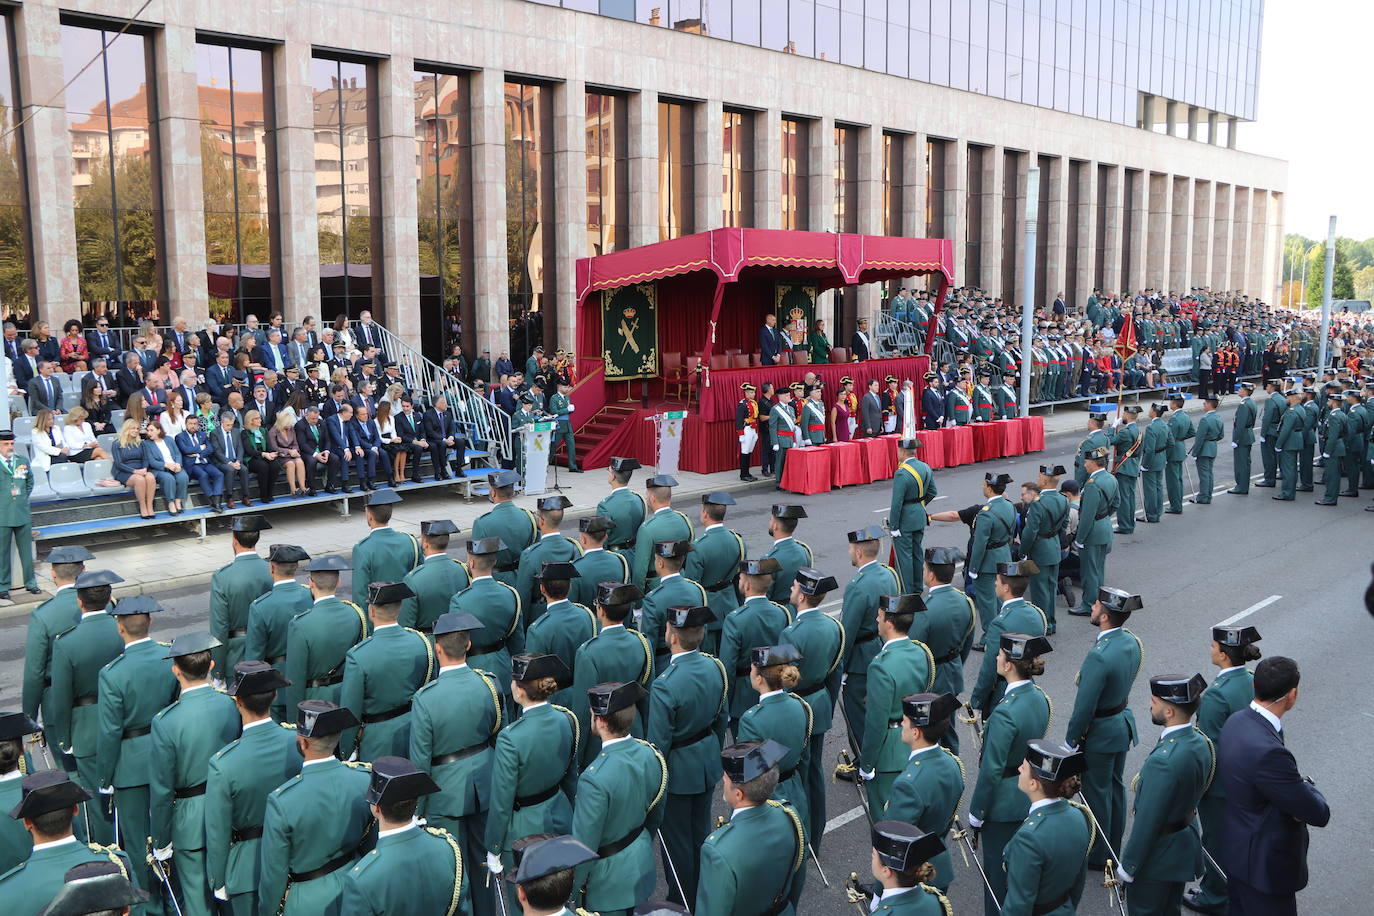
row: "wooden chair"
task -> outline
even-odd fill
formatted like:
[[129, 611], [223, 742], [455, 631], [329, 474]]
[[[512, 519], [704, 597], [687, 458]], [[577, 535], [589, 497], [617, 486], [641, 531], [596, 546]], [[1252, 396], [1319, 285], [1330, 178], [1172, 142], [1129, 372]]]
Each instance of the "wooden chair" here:
[[729, 355], [731, 369], [746, 369], [750, 367], [750, 355], [736, 352]]
[[710, 358], [710, 368], [713, 372], [729, 368], [729, 357], [725, 354], [712, 354]]
[[831, 350], [829, 358], [830, 364], [840, 364], [850, 362], [849, 352], [847, 348], [836, 347]]
[[665, 396], [669, 388], [675, 388], [680, 398], [683, 387], [687, 382], [683, 360], [683, 354], [679, 352], [664, 352], [662, 356], [662, 368]]
[[810, 352], [799, 350], [794, 350], [792, 355], [793, 357], [793, 364], [798, 365], [809, 365], [811, 362]]
[[687, 404], [691, 405], [693, 394], [698, 391], [699, 377], [698, 367], [701, 361], [699, 356], [692, 356], [687, 359], [685, 370], [687, 390]]

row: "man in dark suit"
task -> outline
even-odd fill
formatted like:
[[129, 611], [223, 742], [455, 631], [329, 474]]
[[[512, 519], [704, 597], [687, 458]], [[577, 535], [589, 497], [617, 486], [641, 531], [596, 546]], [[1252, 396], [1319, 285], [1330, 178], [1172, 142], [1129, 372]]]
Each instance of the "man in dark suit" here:
[[126, 407], [128, 399], [133, 393], [142, 389], [144, 382], [144, 374], [141, 362], [135, 353], [127, 352], [123, 354], [124, 366], [115, 373], [115, 382], [117, 390], [117, 403], [122, 408]]
[[207, 390], [217, 404], [224, 405], [228, 392], [232, 387], [232, 377], [233, 371], [229, 363], [229, 354], [224, 351], [217, 353], [214, 364], [206, 369], [206, 382]]
[[435, 399], [434, 406], [425, 411], [422, 420], [422, 429], [429, 446], [431, 460], [437, 479], [442, 480], [454, 476], [447, 457], [449, 448], [455, 449], [457, 466], [460, 470], [465, 460], [466, 443], [458, 430], [456, 421], [448, 409], [446, 398], [441, 395]]
[[380, 326], [375, 324], [369, 311], [362, 311], [359, 316], [359, 321], [355, 329], [355, 338], [359, 349], [366, 353], [366, 347], [371, 346], [377, 348], [378, 352], [385, 354]]
[[329, 397], [325, 399], [322, 409], [322, 416], [326, 419], [333, 417], [343, 405], [348, 403], [347, 398], [348, 388], [340, 383], [334, 383], [329, 386]]
[[759, 342], [762, 365], [768, 366], [778, 364], [780, 355], [784, 347], [781, 332], [777, 329], [777, 316], [771, 313], [765, 316], [765, 322], [759, 333]]
[[1308, 825], [1324, 827], [1330, 819], [1330, 808], [1321, 793], [1299, 773], [1293, 753], [1285, 747], [1281, 718], [1297, 703], [1300, 672], [1294, 660], [1278, 655], [1261, 661], [1254, 670], [1254, 701], [1228, 718], [1218, 741], [1218, 776], [1224, 780], [1228, 802], [1223, 823], [1219, 862], [1228, 879], [1232, 916], [1297, 916], [1296, 893], [1307, 885]]
[[152, 374], [146, 374], [144, 387], [138, 391], [143, 395], [145, 406], [150, 408], [166, 406], [167, 394], [160, 375]]
[[1057, 316], [1065, 316], [1067, 313], [1067, 308], [1063, 292], [1057, 292], [1052, 307], [1053, 314]]
[[235, 509], [234, 488], [236, 484], [245, 506], [251, 505], [247, 461], [244, 453], [241, 432], [233, 412], [227, 409], [220, 414], [220, 426], [209, 435], [212, 452], [212, 462], [221, 472], [223, 479], [223, 493], [228, 509]]
[[867, 318], [859, 318], [857, 328], [851, 339], [850, 346], [851, 350], [850, 355], [852, 361], [864, 361], [870, 359], [872, 343], [868, 330], [869, 326]]
[[17, 327], [13, 322], [5, 322], [3, 326], [4, 353], [12, 362], [17, 363], [20, 357], [20, 344]]
[[326, 429], [321, 419], [319, 408], [312, 403], [304, 408], [303, 416], [294, 426], [298, 450], [305, 465], [307, 495], [316, 495], [318, 478], [328, 472], [330, 454], [328, 446]]
[[291, 361], [280, 331], [274, 328], [268, 331], [268, 342], [262, 349], [258, 359], [265, 368], [276, 372], [280, 375], [284, 373], [286, 365]]
[[429, 443], [424, 437], [422, 416], [414, 412], [413, 400], [408, 396], [402, 398], [400, 412], [393, 416], [398, 447], [406, 452], [411, 481], [417, 483], [421, 481], [419, 464], [421, 452], [429, 449]]
[[332, 493], [341, 488], [343, 493], [351, 493], [352, 489], [348, 484], [348, 470], [357, 454], [357, 444], [353, 422], [353, 407], [346, 402], [337, 405], [337, 411], [325, 421], [326, 437], [329, 453], [326, 493]]
[[18, 342], [18, 351], [20, 355], [17, 359], [12, 358], [12, 367], [14, 374], [16, 386], [22, 390], [27, 391], [29, 382], [38, 375], [38, 368], [39, 360], [37, 342], [31, 339], [26, 339]]
[[360, 407], [366, 407], [370, 417], [375, 416], [377, 404], [377, 400], [374, 383], [370, 381], [365, 381], [358, 385], [357, 393], [349, 400], [355, 410]]
[[57, 380], [52, 377], [57, 365], [49, 361], [39, 361], [39, 374], [29, 381], [27, 390], [29, 410], [33, 414], [42, 409], [60, 411], [62, 406], [62, 389]]
[[870, 379], [867, 386], [867, 391], [860, 402], [860, 423], [857, 431], [864, 437], [871, 437], [881, 435], [883, 431], [882, 410], [879, 394], [879, 383], [877, 379]]
[[262, 381], [254, 386], [252, 400], [246, 405], [246, 409], [257, 411], [261, 417], [263, 426], [266, 430], [271, 427], [275, 420], [277, 409], [273, 398], [267, 387]]
[[926, 384], [922, 394], [922, 413], [923, 427], [928, 430], [940, 429], [943, 425], [944, 419], [945, 400], [939, 374], [934, 372], [927, 372], [924, 376]]
[[[513, 415], [517, 408], [517, 393], [507, 376], [504, 382], [495, 390], [495, 404], [509, 415]], [[545, 406], [542, 402], [542, 394], [538, 405], [541, 409]]]
[[118, 338], [109, 329], [109, 320], [102, 318], [97, 320], [95, 328], [85, 332], [85, 336], [88, 352], [92, 359], [100, 357], [111, 358], [117, 356], [119, 352]]

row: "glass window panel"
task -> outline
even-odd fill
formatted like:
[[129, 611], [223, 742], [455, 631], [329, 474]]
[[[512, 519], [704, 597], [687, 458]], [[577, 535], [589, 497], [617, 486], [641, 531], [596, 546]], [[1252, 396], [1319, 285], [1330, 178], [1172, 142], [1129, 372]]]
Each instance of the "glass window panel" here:
[[616, 250], [624, 245], [624, 235], [628, 214], [628, 120], [628, 108], [623, 96], [589, 92], [586, 98], [586, 153], [587, 165], [589, 254], [594, 256]]
[[930, 4], [931, 24], [930, 29], [933, 36], [950, 37], [951, 22], [950, 9], [951, 0], [931, 0]]
[[949, 85], [950, 75], [950, 45], [948, 37], [932, 36], [930, 51], [930, 82], [939, 85]]
[[969, 10], [970, 0], [952, 0], [951, 7], [950, 34], [955, 40], [967, 42], [969, 38], [970, 17]]
[[863, 56], [863, 65], [868, 69], [880, 72], [888, 72], [887, 65], [887, 35], [890, 28], [883, 22], [870, 17], [863, 20], [865, 30]]
[[990, 96], [1005, 97], [1009, 95], [1006, 77], [1007, 60], [1004, 54], [990, 50], [987, 54], [987, 82], [986, 91]]
[[[968, 88], [973, 91], [984, 94], [989, 94], [988, 81], [988, 51], [982, 47], [973, 46], [969, 49], [968, 66]], [[995, 94], [1000, 95], [1000, 88]]]
[[906, 77], [910, 76], [910, 65], [909, 30], [904, 27], [894, 27], [889, 30], [887, 37], [887, 63], [886, 72], [895, 76]]
[[509, 317], [511, 321], [511, 359], [522, 363], [534, 346], [543, 344], [544, 313], [552, 300], [554, 279], [553, 187], [551, 90], [544, 86], [515, 82], [505, 83], [507, 267]]
[[[891, 25], [904, 27], [909, 25], [911, 0], [888, 0], [886, 7], [886, 19]], [[871, 9], [868, 14], [880, 20], [884, 18], [882, 12], [874, 13]]]
[[798, 119], [783, 118], [781, 124], [781, 177], [782, 181], [781, 214], [781, 228], [792, 230], [805, 230], [809, 228], [809, 184], [810, 180], [809, 161], [810, 122]]
[[929, 33], [925, 31], [914, 30], [910, 33], [909, 78], [930, 82], [930, 49], [931, 41]]
[[751, 2], [740, 2], [729, 4], [732, 11], [732, 22], [731, 40], [741, 43], [758, 46], [760, 42], [761, 33], [760, 26], [760, 10], [758, 0]]
[[967, 90], [969, 86], [969, 47], [965, 41], [952, 41], [950, 52], [950, 80], [949, 85], [956, 89]]
[[694, 108], [688, 104], [659, 101], [659, 168], [660, 240], [680, 237], [693, 232], [694, 202], [694, 160], [693, 137]]
[[842, 62], [852, 66], [864, 66], [864, 32], [863, 19], [859, 14], [842, 11], [840, 15], [840, 38]]
[[1007, 45], [1007, 27], [1008, 11], [1003, 3], [993, 0], [989, 6], [988, 11], [987, 41], [986, 46], [992, 51], [1005, 52]]
[[1038, 65], [1039, 77], [1039, 90], [1036, 103], [1042, 107], [1054, 107], [1055, 89], [1055, 72], [1052, 66], [1043, 63]]
[[1054, 87], [1053, 106], [1058, 110], [1065, 111], [1069, 109], [1070, 99], [1070, 74], [1066, 69], [1054, 68]]
[[794, 53], [807, 57], [817, 57], [817, 50], [814, 38], [816, 17], [816, 8], [812, 0], [788, 0], [787, 10], [788, 14], [786, 26]]
[[746, 112], [723, 111], [722, 116], [722, 143], [723, 157], [722, 180], [722, 226], [748, 228], [753, 226], [754, 194], [754, 126], [756, 115]]
[[26, 322], [30, 320], [32, 296], [31, 243], [24, 166], [24, 149], [18, 124], [21, 101], [18, 97], [13, 78], [13, 37], [10, 16], [0, 14], [0, 83], [0, 126], [6, 137], [0, 148], [0, 311], [6, 321]]
[[910, 24], [914, 28], [929, 32], [931, 23], [931, 6], [932, 0], [910, 0]]
[[822, 2], [815, 7], [815, 58], [834, 61], [840, 61], [840, 28], [839, 13], [837, 9], [829, 8]]
[[782, 51], [787, 49], [789, 23], [788, 19], [789, 9], [788, 0], [761, 0], [762, 14], [760, 46], [775, 51]]
[[423, 71], [415, 72], [415, 130], [417, 149], [417, 226], [420, 267], [420, 294], [422, 320], [428, 321], [442, 317], [443, 328], [451, 329], [449, 342], [465, 328], [475, 327], [470, 315], [464, 315], [466, 274], [463, 254], [471, 231], [468, 190], [470, 186], [470, 142], [467, 113], [468, 85], [466, 76]]

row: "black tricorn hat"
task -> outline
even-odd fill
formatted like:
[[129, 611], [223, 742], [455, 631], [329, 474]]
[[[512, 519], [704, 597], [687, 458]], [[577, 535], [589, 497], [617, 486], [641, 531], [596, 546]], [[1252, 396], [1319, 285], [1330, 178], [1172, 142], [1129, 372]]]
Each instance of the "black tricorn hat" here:
[[447, 519], [421, 521], [420, 528], [422, 536], [451, 535], [460, 533], [460, 528], [452, 521]]
[[616, 472], [630, 472], [643, 467], [637, 459], [629, 457], [612, 457], [610, 461], [610, 469]]
[[573, 563], [562, 561], [550, 561], [542, 564], [536, 578], [541, 581], [560, 580], [569, 580], [582, 577]]
[[497, 554], [507, 547], [498, 536], [478, 539], [469, 539], [466, 544], [466, 551], [469, 556], [484, 556]]
[[722, 750], [720, 759], [725, 773], [736, 783], [748, 783], [763, 775], [785, 758], [789, 751], [787, 747], [770, 739], [759, 741], [749, 741], [737, 743]]
[[685, 557], [692, 549], [691, 540], [664, 540], [654, 542], [654, 555], [666, 558], [676, 558]]
[[367, 600], [369, 605], [383, 606], [393, 604], [398, 604], [411, 597], [415, 597], [413, 590], [404, 582], [373, 582], [368, 585]]
[[39, 916], [87, 916], [98, 913], [122, 911], [125, 907], [133, 907], [149, 900], [149, 894], [133, 885], [119, 862], [108, 860], [96, 860], [73, 866], [64, 873], [62, 886], [58, 889], [48, 904], [39, 911]]
[[951, 547], [932, 547], [925, 549], [925, 561], [928, 565], [941, 566], [953, 566], [966, 558], [962, 549]]
[[270, 562], [281, 564], [305, 562], [310, 559], [309, 554], [302, 548], [296, 545], [286, 544], [275, 544], [270, 546], [268, 558]]
[[783, 643], [775, 646], [754, 647], [749, 650], [750, 662], [753, 667], [764, 668], [787, 664], [795, 664], [803, 659], [803, 655], [794, 645]]
[[512, 657], [512, 679], [516, 681], [536, 680], [548, 677], [554, 679], [560, 690], [570, 686], [572, 682], [572, 673], [559, 656], [551, 654], [522, 653]]
[[1143, 607], [1143, 601], [1139, 595], [1134, 595], [1123, 590], [1107, 587], [1100, 587], [1097, 600], [1106, 610], [1119, 615], [1128, 614]]
[[22, 738], [28, 735], [40, 733], [42, 729], [37, 723], [22, 712], [0, 713], [0, 740], [10, 740]]
[[567, 509], [573, 505], [572, 501], [565, 496], [558, 494], [541, 497], [537, 500], [537, 508], [541, 511], [550, 511]]
[[1155, 676], [1150, 678], [1150, 691], [1153, 696], [1168, 702], [1178, 704], [1190, 704], [1198, 701], [1206, 687], [1206, 681], [1200, 673], [1191, 676], [1181, 675], [1171, 675]]
[[24, 777], [21, 784], [21, 801], [9, 813], [13, 819], [33, 818], [42, 814], [70, 808], [92, 798], [89, 792], [73, 781], [64, 770], [42, 770]]
[[1022, 561], [996, 564], [996, 573], [1004, 578], [1024, 578], [1034, 575], [1039, 572], [1039, 567], [1032, 561], [1027, 559]]
[[234, 517], [230, 527], [233, 532], [254, 532], [271, 529], [272, 525], [265, 517], [255, 514], [245, 514]]
[[899, 595], [882, 595], [879, 599], [878, 609], [889, 615], [904, 615], [913, 614], [924, 611], [926, 607], [925, 602], [919, 594], [912, 593]]
[[233, 678], [227, 689], [228, 696], [263, 694], [268, 693], [290, 685], [291, 681], [264, 660], [244, 659], [234, 665]]
[[902, 697], [902, 714], [911, 720], [913, 725], [920, 727], [947, 722], [959, 707], [958, 698], [952, 694], [919, 693]]
[[622, 605], [629, 604], [643, 597], [643, 591], [636, 585], [632, 583], [612, 582], [598, 583], [595, 600], [598, 605]]
[[430, 776], [405, 757], [393, 756], [382, 756], [372, 762], [371, 782], [365, 796], [368, 805], [388, 805], [413, 800], [439, 791], [439, 787]]
[[614, 521], [606, 516], [594, 515], [579, 519], [578, 523], [579, 531], [594, 534], [609, 531], [614, 528]]
[[297, 729], [297, 736], [308, 737], [328, 736], [338, 734], [349, 728], [356, 727], [359, 723], [353, 713], [346, 707], [341, 707], [327, 700], [310, 699], [298, 702]]
[[1054, 464], [1056, 465], [1040, 465], [1039, 470], [1042, 475], [1053, 477], [1063, 476], [1066, 472], [1066, 468], [1062, 465]]
[[1219, 625], [1212, 628], [1212, 639], [1220, 645], [1230, 647], [1241, 647], [1262, 640], [1257, 628], [1250, 626], [1243, 627]]
[[1033, 739], [1027, 743], [1025, 759], [1036, 779], [1052, 782], [1060, 782], [1072, 776], [1081, 775], [1086, 769], [1086, 759], [1083, 753], [1053, 741], [1044, 739]]
[[436, 619], [433, 629], [433, 635], [437, 637], [454, 633], [475, 631], [483, 628], [484, 624], [473, 615], [465, 612], [447, 612]]
[[109, 570], [91, 570], [81, 573], [78, 577], [75, 584], [76, 590], [113, 585], [124, 581], [120, 576]]
[[705, 626], [716, 619], [714, 612], [707, 606], [677, 606], [668, 608], [667, 617], [667, 623], [677, 629], [684, 629]]
[[1004, 653], [1008, 659], [1017, 660], [1039, 657], [1052, 651], [1052, 647], [1046, 637], [1019, 633], [1003, 633], [1000, 638], [999, 648]]
[[987, 472], [985, 475], [985, 482], [994, 486], [1005, 486], [1011, 484], [1013, 480], [1010, 474]]
[[512, 846], [512, 854], [515, 865], [509, 879], [516, 883], [525, 883], [559, 872], [569, 870], [599, 857], [595, 852], [571, 836], [541, 836], [518, 839]]
[[913, 825], [893, 820], [883, 820], [872, 825], [871, 832], [872, 845], [881, 864], [896, 871], [907, 872], [924, 862], [928, 861], [944, 851], [944, 843], [938, 835], [924, 833]]
[[771, 508], [770, 513], [773, 516], [782, 519], [799, 519], [808, 517], [806, 510], [803, 506], [795, 505], [774, 504]]
[[888, 534], [882, 527], [875, 525], [870, 525], [862, 528], [847, 532], [847, 539], [849, 543], [860, 543], [879, 540]]
[[162, 658], [167, 659], [172, 659], [200, 653], [222, 646], [221, 641], [207, 631], [196, 631], [175, 637]]
[[588, 689], [588, 695], [590, 712], [595, 715], [607, 716], [637, 704], [648, 692], [636, 681], [628, 682], [609, 682], [596, 685]]
[[766, 557], [758, 559], [747, 560], [739, 567], [744, 574], [760, 576], [765, 575], [773, 575], [781, 571], [781, 564], [775, 557]]
[[800, 567], [798, 571], [795, 580], [798, 584], [802, 593], [811, 596], [822, 595], [838, 589], [838, 584], [834, 577], [823, 574], [819, 570], [809, 567]]

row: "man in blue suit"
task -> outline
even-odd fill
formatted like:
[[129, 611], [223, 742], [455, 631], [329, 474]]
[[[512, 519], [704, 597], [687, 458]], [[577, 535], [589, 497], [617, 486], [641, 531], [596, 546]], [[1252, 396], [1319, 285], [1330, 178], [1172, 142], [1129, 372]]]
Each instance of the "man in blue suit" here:
[[768, 366], [778, 364], [780, 355], [784, 347], [782, 336], [777, 327], [777, 317], [771, 313], [765, 316], [765, 325], [760, 329], [759, 336], [761, 359], [762, 365]]
[[325, 421], [327, 442], [329, 454], [326, 493], [332, 493], [341, 488], [343, 493], [349, 493], [353, 490], [348, 484], [348, 476], [349, 466], [357, 456], [358, 448], [354, 427], [352, 405], [346, 402], [338, 403], [336, 413]]
[[212, 510], [217, 513], [225, 511], [222, 503], [224, 475], [214, 462], [214, 451], [207, 433], [200, 429], [200, 416], [190, 413], [185, 419], [185, 430], [175, 437], [174, 444], [183, 457], [187, 473], [198, 482]]
[[1232, 916], [1297, 916], [1296, 893], [1307, 885], [1308, 824], [1324, 828], [1330, 819], [1330, 808], [1321, 793], [1299, 773], [1293, 753], [1285, 747], [1281, 718], [1297, 703], [1300, 672], [1294, 660], [1276, 655], [1259, 662], [1254, 673], [1254, 701], [1228, 718], [1218, 741], [1218, 776], [1224, 780], [1228, 802], [1223, 823], [1219, 863], [1227, 875]]
[[922, 413], [923, 427], [928, 430], [935, 430], [943, 427], [945, 410], [945, 398], [940, 383], [940, 376], [934, 372], [927, 372], [924, 377], [926, 385], [922, 393]]

